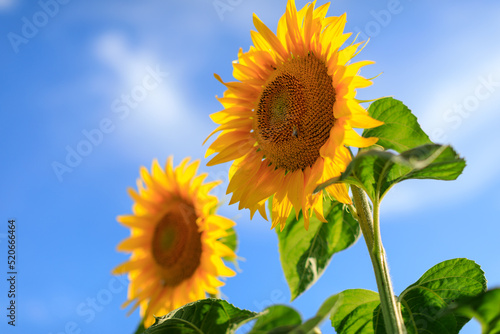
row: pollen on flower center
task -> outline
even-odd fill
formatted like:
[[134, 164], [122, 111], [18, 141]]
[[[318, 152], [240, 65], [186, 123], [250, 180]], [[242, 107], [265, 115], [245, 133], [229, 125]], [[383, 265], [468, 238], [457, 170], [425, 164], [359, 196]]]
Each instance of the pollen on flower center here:
[[320, 155], [319, 151], [329, 137], [330, 131], [334, 124], [333, 107], [335, 100], [335, 91], [332, 84], [332, 78], [328, 75], [326, 64], [310, 53], [307, 57], [295, 57], [281, 64], [268, 79], [260, 96], [256, 110], [256, 118], [255, 131], [259, 147], [275, 167], [293, 171], [312, 166]]
[[201, 234], [198, 230], [198, 226], [196, 222], [197, 217], [194, 208], [190, 205], [183, 203], [177, 209], [173, 209], [166, 213], [160, 220], [155, 228], [152, 240], [152, 253], [158, 269], [159, 273], [162, 277], [164, 285], [175, 286], [187, 278], [191, 277], [200, 264], [202, 249]]

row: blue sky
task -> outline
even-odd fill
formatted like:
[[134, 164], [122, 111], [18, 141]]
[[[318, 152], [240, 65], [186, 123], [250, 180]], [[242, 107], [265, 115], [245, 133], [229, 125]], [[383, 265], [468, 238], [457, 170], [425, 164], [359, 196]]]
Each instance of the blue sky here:
[[[214, 72], [231, 81], [232, 64], [240, 47], [248, 50], [253, 11], [274, 31], [287, 1], [220, 0], [228, 5], [226, 12], [217, 11], [214, 0], [194, 1], [43, 1], [0, 0], [0, 96], [2, 165], [0, 255], [6, 257], [7, 219], [17, 220], [18, 268], [17, 328], [12, 330], [1, 313], [0, 331], [10, 333], [32, 332], [50, 334], [70, 332], [91, 333], [109, 332], [132, 333], [139, 320], [138, 311], [128, 318], [120, 306], [126, 298], [126, 282], [111, 275], [110, 270], [128, 257], [115, 251], [116, 244], [127, 236], [129, 232], [115, 221], [116, 215], [130, 213], [132, 202], [125, 189], [134, 185], [142, 165], [150, 166], [154, 157], [163, 163], [170, 154], [178, 164], [186, 155], [202, 160], [206, 148], [200, 144], [215, 127], [207, 115], [222, 109], [214, 95], [222, 95], [224, 88], [213, 76]], [[491, 287], [500, 286], [500, 261], [498, 255], [500, 202], [497, 149], [500, 96], [500, 46], [498, 42], [500, 9], [498, 1], [348, 0], [333, 2], [328, 15], [347, 13], [347, 30], [372, 38], [358, 58], [377, 61], [361, 73], [369, 78], [383, 72], [370, 87], [359, 92], [360, 99], [392, 96], [407, 103], [433, 141], [452, 145], [467, 161], [467, 168], [456, 182], [410, 181], [396, 186], [382, 202], [382, 233], [397, 294], [435, 264], [450, 258], [467, 257], [482, 265]], [[219, 212], [235, 220], [240, 241], [241, 273], [229, 279], [221, 292], [236, 306], [258, 311], [272, 303], [289, 303], [290, 295], [281, 270], [275, 233], [269, 223], [258, 217], [250, 222], [248, 211], [239, 212], [235, 206], [223, 205]], [[313, 315], [326, 296], [351, 288], [376, 289], [369, 258], [362, 240], [348, 250], [335, 256], [319, 283], [292, 303], [306, 318]], [[229, 164], [207, 168], [205, 158], [200, 170], [226, 182], [214, 192], [224, 201]], [[6, 305], [6, 264], [0, 266], [0, 310]], [[479, 325], [471, 323], [463, 333], [478, 333]], [[92, 145], [86, 145], [87, 135], [94, 139]], [[84, 152], [78, 160], [72, 151]]]

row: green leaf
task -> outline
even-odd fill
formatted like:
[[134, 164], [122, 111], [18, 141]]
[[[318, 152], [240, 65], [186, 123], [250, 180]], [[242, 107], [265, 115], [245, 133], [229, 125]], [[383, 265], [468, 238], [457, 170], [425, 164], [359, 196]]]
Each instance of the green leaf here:
[[460, 298], [479, 295], [486, 290], [486, 280], [480, 267], [473, 261], [461, 258], [441, 262], [430, 269], [416, 282], [403, 291], [399, 298], [403, 306], [403, 316], [409, 333], [457, 333], [469, 321], [470, 317], [455, 313], [446, 312], [448, 305]]
[[333, 183], [342, 182], [350, 183], [359, 187], [366, 191], [368, 195], [374, 203], [379, 203], [388, 190], [397, 183], [409, 179], [423, 179], [454, 180], [461, 174], [465, 166], [465, 160], [459, 157], [451, 147], [434, 144], [427, 144], [404, 152], [399, 155], [397, 155], [387, 151], [371, 150], [359, 153], [351, 162], [347, 167], [344, 173], [338, 178], [334, 178], [319, 185], [315, 190], [316, 192], [325, 188]]
[[338, 295], [335, 295], [328, 298], [321, 306], [314, 317], [306, 321], [301, 325], [290, 331], [290, 334], [309, 334], [317, 333], [317, 326], [321, 324], [329, 315], [331, 312], [335, 311], [338, 299]]
[[[198, 327], [191, 323], [184, 320], [173, 318], [175, 319], [168, 319], [168, 321], [164, 323], [161, 323], [157, 326], [154, 325], [147, 329], [144, 334], [156, 333], [154, 334], [205, 334]], [[218, 332], [219, 333], [227, 333], [223, 331]]]
[[[232, 227], [227, 230], [228, 235], [219, 239], [218, 240], [235, 252], [236, 252], [238, 244], [237, 235], [235, 229]], [[230, 257], [224, 257], [223, 259], [230, 262], [234, 261], [237, 259]]]
[[374, 319], [383, 318], [379, 314], [380, 299], [378, 293], [369, 290], [359, 289], [354, 289], [350, 290], [346, 290], [338, 294], [338, 299], [335, 311], [334, 311], [330, 317], [332, 325], [338, 334], [370, 334], [374, 333]]
[[409, 108], [400, 101], [392, 98], [383, 98], [372, 103], [367, 111], [371, 117], [383, 122], [384, 124], [375, 128], [369, 129], [365, 129], [363, 133], [363, 137], [375, 137], [379, 138], [377, 144], [387, 149], [392, 149], [400, 153], [418, 146], [432, 143], [427, 134], [423, 131], [418, 123], [417, 119], [411, 112]]
[[466, 298], [460, 300], [455, 303], [449, 308], [455, 313], [461, 314], [469, 318], [475, 317], [480, 323], [482, 327], [482, 334], [496, 334], [500, 333], [500, 288], [493, 289], [474, 297]]
[[301, 324], [302, 320], [300, 314], [294, 309], [285, 305], [272, 305], [262, 312], [257, 319], [251, 331], [246, 334], [250, 334], [284, 333], [288, 333], [292, 329]]
[[162, 317], [156, 318], [156, 322], [143, 333], [146, 334], [161, 334], [210, 333], [217, 334], [234, 333], [237, 328], [245, 322], [255, 318], [259, 314], [246, 310], [242, 310], [223, 300], [217, 299], [203, 299], [186, 305], [173, 311]]
[[287, 221], [285, 229], [281, 232], [277, 229], [281, 263], [291, 292], [291, 298], [294, 299], [314, 284], [319, 278], [335, 253], [342, 251], [352, 245], [358, 238], [360, 234], [360, 228], [357, 222], [341, 203], [325, 199], [324, 206], [325, 218], [329, 223], [320, 222], [315, 216], [311, 217], [308, 232], [304, 227], [304, 220], [301, 212], [297, 220], [293, 210]]
[[447, 303], [435, 295], [434, 291], [423, 289], [415, 290], [409, 291], [401, 301], [402, 305], [402, 313], [408, 334], [415, 333], [426, 333], [445, 334], [458, 333], [457, 320], [453, 314], [443, 314], [447, 307]]
[[[479, 295], [486, 290], [486, 280], [483, 272], [475, 262], [467, 259], [453, 259], [438, 264], [430, 269], [416, 282], [405, 289], [398, 299], [401, 304], [402, 313], [408, 334], [424, 333], [431, 334], [456, 334], [470, 319], [471, 315], [459, 312], [460, 308], [450, 311], [449, 305], [462, 298]], [[385, 333], [384, 323], [380, 308], [379, 295], [375, 292], [367, 290], [356, 289], [343, 291], [337, 295], [337, 302], [331, 317], [332, 325], [339, 334], [381, 334]], [[491, 306], [497, 306], [497, 317], [500, 313], [498, 309], [499, 302], [496, 300], [491, 302]], [[490, 315], [492, 320], [495, 315], [494, 311]]]

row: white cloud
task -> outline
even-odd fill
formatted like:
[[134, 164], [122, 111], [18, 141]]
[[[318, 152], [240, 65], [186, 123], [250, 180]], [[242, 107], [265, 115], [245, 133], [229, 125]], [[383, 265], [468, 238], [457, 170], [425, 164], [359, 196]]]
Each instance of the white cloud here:
[[16, 3], [16, 0], [0, 0], [0, 10], [8, 10], [12, 8], [13, 8]]
[[471, 130], [499, 121], [500, 117], [496, 109], [500, 102], [500, 64], [496, 58], [488, 62], [482, 62], [476, 66], [469, 68], [459, 80], [451, 80], [443, 78], [434, 88], [435, 94], [421, 109], [426, 112], [420, 118], [421, 125], [428, 132], [432, 139], [448, 142], [460, 141], [469, 137]]
[[[119, 140], [126, 155], [142, 154], [145, 150], [149, 152], [156, 151], [158, 156], [178, 153], [182, 151], [184, 155], [188, 155], [201, 146], [202, 138], [209, 133], [208, 122], [200, 122], [194, 112], [194, 108], [184, 95], [183, 84], [179, 79], [183, 76], [177, 74], [177, 70], [171, 65], [159, 60], [157, 56], [140, 48], [133, 48], [127, 43], [126, 38], [118, 33], [112, 32], [101, 36], [94, 45], [94, 53], [101, 62], [113, 70], [119, 80], [119, 84], [115, 88], [119, 93], [110, 97], [111, 106], [115, 103], [115, 108], [111, 107], [110, 114], [116, 118], [117, 133], [121, 136]], [[148, 83], [154, 83], [152, 70], [161, 74], [160, 82], [152, 89], [144, 89], [145, 79]], [[139, 88], [146, 92], [144, 99], [134, 99], [134, 94]], [[128, 111], [115, 113], [118, 107]], [[132, 100], [133, 105], [127, 104], [127, 97]], [[193, 141], [199, 144], [193, 146]]]

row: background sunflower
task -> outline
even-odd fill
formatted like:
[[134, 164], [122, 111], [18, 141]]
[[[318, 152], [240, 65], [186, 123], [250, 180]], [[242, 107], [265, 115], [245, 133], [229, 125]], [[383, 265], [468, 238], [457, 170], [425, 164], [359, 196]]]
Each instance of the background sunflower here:
[[[41, 28], [14, 52], [7, 36], [10, 31], [22, 36], [23, 16], [30, 20], [42, 9], [37, 1], [0, 1], [0, 13], [3, 36], [0, 40], [2, 84], [0, 91], [2, 165], [1, 210], [4, 224], [10, 217], [18, 220], [20, 291], [18, 299], [19, 323], [15, 329], [0, 321], [1, 333], [59, 333], [73, 327], [85, 333], [117, 332], [129, 334], [139, 321], [139, 311], [128, 317], [120, 307], [127, 296], [127, 280], [110, 274], [110, 269], [129, 258], [114, 249], [130, 232], [115, 222], [116, 214], [129, 212], [133, 201], [124, 190], [135, 183], [139, 165], [149, 165], [154, 157], [164, 162], [169, 155], [203, 157], [206, 148], [200, 144], [215, 126], [206, 117], [221, 108], [215, 97], [226, 89], [212, 77], [215, 71], [223, 78], [231, 78], [236, 51], [253, 43], [248, 32], [253, 29], [252, 12], [274, 30], [287, 1], [178, 1], [70, 1]], [[500, 286], [500, 264], [494, 248], [500, 228], [494, 217], [500, 214], [498, 155], [490, 153], [500, 145], [496, 129], [499, 122], [500, 87], [492, 85], [500, 80], [500, 44], [492, 42], [498, 40], [500, 5], [497, 0], [469, 1], [390, 1], [351, 0], [333, 2], [327, 16], [347, 15], [346, 31], [360, 34], [360, 40], [370, 39], [360, 58], [376, 60], [376, 64], [363, 68], [367, 78], [384, 71], [373, 86], [358, 91], [361, 99], [393, 95], [412, 108], [422, 126], [435, 142], [450, 143], [467, 159], [467, 168], [459, 180], [450, 183], [427, 181], [402, 183], [385, 198], [382, 213], [384, 240], [398, 292], [436, 263], [454, 257], [468, 257], [480, 263], [488, 276], [490, 286]], [[235, 219], [241, 241], [238, 253], [247, 260], [239, 264], [243, 272], [228, 281], [223, 290], [241, 308], [260, 310], [272, 303], [287, 303], [290, 297], [278, 258], [276, 236], [262, 218], [250, 221], [247, 213], [238, 211], [236, 206], [222, 205], [218, 214]], [[331, 267], [312, 289], [292, 303], [305, 317], [311, 317], [332, 286], [338, 291], [355, 287], [377, 290], [364, 244], [358, 243], [334, 259]], [[76, 152], [78, 144], [95, 129], [108, 129], [106, 119], [113, 125], [112, 130], [95, 137], [91, 152], [67, 165], [68, 147]], [[226, 180], [219, 188], [226, 188], [229, 165], [207, 168], [203, 159], [199, 171], [210, 173], [206, 181]], [[51, 166], [55, 160], [71, 168], [59, 181]], [[0, 250], [6, 246], [7, 228], [0, 227]], [[0, 306], [6, 306], [5, 281], [0, 284]], [[141, 97], [143, 81], [149, 75], [146, 85], [159, 85]], [[472, 320], [463, 333], [478, 333], [478, 326]], [[240, 291], [259, 282], [260, 289], [250, 294]], [[147, 69], [156, 74], [157, 69], [168, 74], [154, 81]], [[214, 7], [218, 2], [230, 7], [220, 15]], [[489, 97], [480, 99], [474, 94], [478, 86], [480, 95]], [[224, 191], [213, 193], [223, 200]], [[297, 1], [299, 9], [308, 1]]]
[[184, 159], [174, 170], [172, 157], [170, 157], [163, 170], [155, 159], [150, 173], [144, 166], [141, 170], [141, 179], [137, 180], [138, 192], [130, 188], [129, 193], [134, 200], [133, 215], [122, 216], [118, 217], [119, 222], [131, 229], [131, 236], [120, 243], [117, 250], [132, 253], [130, 259], [113, 270], [114, 274], [128, 273], [130, 281], [128, 289], [128, 299], [123, 306], [131, 305], [130, 314], [140, 305], [145, 327], [151, 326], [154, 322], [154, 316], [163, 315], [188, 303], [205, 298], [219, 295], [219, 287], [225, 285], [218, 278], [232, 276], [236, 273], [224, 264], [222, 258], [236, 259], [235, 253], [220, 240], [231, 233], [231, 229], [235, 224], [232, 220], [216, 215], [217, 197], [208, 194], [219, 182], [215, 181], [203, 185], [206, 174], [196, 175], [199, 160], [189, 163], [189, 158]]

